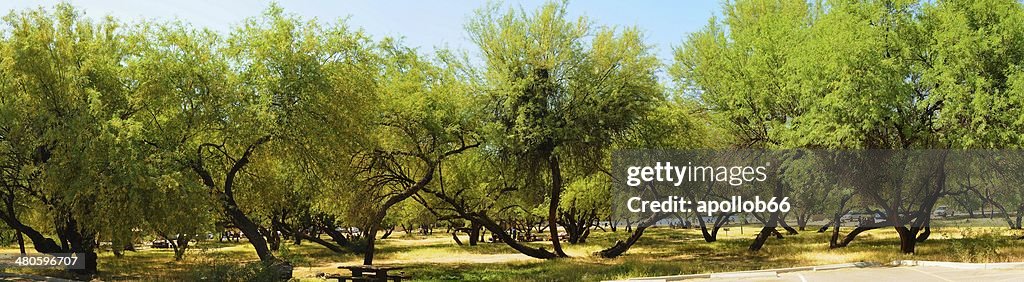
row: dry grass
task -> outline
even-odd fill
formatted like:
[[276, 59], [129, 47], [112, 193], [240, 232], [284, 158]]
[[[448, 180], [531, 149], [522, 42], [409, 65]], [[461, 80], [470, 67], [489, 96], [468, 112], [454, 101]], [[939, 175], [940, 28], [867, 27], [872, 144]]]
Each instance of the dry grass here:
[[[967, 227], [946, 227], [934, 229], [930, 240], [920, 244], [916, 255], [899, 254], [897, 234], [890, 229], [876, 230], [863, 234], [846, 249], [828, 250], [828, 234], [808, 231], [779, 240], [771, 238], [760, 253], [745, 251], [758, 228], [747, 226], [742, 228], [733, 227], [727, 232], [723, 231], [718, 242], [705, 243], [697, 230], [653, 228], [625, 255], [614, 259], [602, 259], [592, 254], [629, 235], [621, 230], [615, 233], [595, 232], [586, 244], [565, 245], [566, 251], [574, 258], [548, 261], [529, 258], [500, 243], [482, 243], [477, 246], [457, 246], [448, 235], [422, 236], [402, 236], [381, 241], [376, 260], [377, 264], [404, 265], [407, 273], [419, 280], [441, 281], [445, 280], [520, 281], [572, 281], [746, 270], [865, 261], [884, 263], [899, 259], [986, 262], [1024, 261], [1024, 241], [1014, 240], [1018, 233], [1001, 228]], [[170, 250], [148, 249], [127, 253], [123, 258], [116, 258], [109, 251], [100, 255], [101, 280], [193, 280], [196, 270], [225, 265], [237, 265], [255, 261], [256, 255], [247, 244], [219, 243], [207, 242], [190, 252], [185, 260], [176, 263]], [[361, 263], [361, 257], [354, 254], [335, 254], [320, 246], [306, 243], [300, 246], [287, 245], [278, 255], [296, 263], [295, 276], [301, 280], [313, 280], [318, 273], [343, 273], [336, 266]], [[36, 274], [61, 275], [60, 272], [35, 271]], [[548, 243], [530, 243], [542, 247]]]

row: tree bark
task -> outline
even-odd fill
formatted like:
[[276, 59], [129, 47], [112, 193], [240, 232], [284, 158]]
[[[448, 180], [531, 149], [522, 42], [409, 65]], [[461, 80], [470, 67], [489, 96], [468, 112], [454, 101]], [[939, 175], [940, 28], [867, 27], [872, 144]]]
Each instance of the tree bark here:
[[558, 232], [558, 226], [557, 222], [558, 216], [558, 209], [562, 187], [562, 179], [559, 162], [556, 155], [552, 152], [549, 152], [548, 163], [551, 176], [551, 185], [549, 209], [548, 219], [549, 229], [551, 237], [551, 241], [554, 252], [558, 257], [568, 257], [562, 249]]
[[531, 257], [543, 259], [553, 259], [558, 257], [557, 255], [548, 251], [543, 248], [534, 248], [521, 244], [514, 238], [510, 235], [498, 224], [485, 215], [481, 214], [467, 214], [466, 218], [477, 222], [493, 234], [500, 240], [509, 246], [523, 254]]
[[[255, 150], [264, 143], [269, 142], [271, 137], [269, 135], [260, 138], [248, 146], [240, 158], [235, 161], [225, 176], [223, 186], [223, 191], [219, 191], [220, 200], [222, 208], [228, 216], [232, 223], [246, 236], [250, 243], [254, 248], [260, 260], [267, 263], [276, 264], [280, 262], [272, 253], [266, 240], [259, 231], [259, 226], [256, 224], [240, 209], [235, 201], [233, 193], [233, 184], [236, 176], [239, 171], [250, 162], [250, 157]], [[197, 157], [189, 163], [190, 168], [199, 176], [205, 186], [211, 190], [217, 192], [217, 186], [213, 179], [212, 174], [205, 167], [202, 154], [204, 147], [200, 146], [197, 150]]]
[[706, 223], [700, 215], [697, 215], [698, 222], [701, 228], [702, 235], [704, 240], [709, 243], [717, 241], [717, 234], [726, 223], [728, 223], [729, 218], [735, 215], [737, 213], [730, 213], [726, 214], [721, 214], [715, 217], [715, 221], [709, 232]]
[[[837, 248], [847, 247], [856, 237], [858, 235], [863, 232], [880, 228], [883, 226], [881, 225], [873, 225], [869, 226], [859, 226], [845, 236], [843, 241], [838, 244]], [[835, 229], [834, 232], [838, 232]]]
[[658, 221], [667, 217], [669, 213], [661, 213], [659, 214], [653, 214], [645, 220], [639, 223], [626, 241], [617, 241], [613, 246], [598, 252], [598, 255], [604, 258], [614, 258], [624, 253], [636, 243], [643, 234], [646, 229], [654, 224]]
[[431, 160], [426, 162], [427, 167], [421, 178], [417, 182], [406, 188], [403, 192], [388, 198], [380, 208], [370, 225], [367, 231], [366, 246], [363, 263], [365, 265], [372, 265], [375, 250], [375, 246], [376, 235], [380, 226], [387, 214], [388, 209], [406, 199], [412, 196], [432, 181], [437, 164]]
[[559, 256], [542, 248], [534, 248], [521, 244], [514, 238], [499, 224], [482, 212], [473, 212], [467, 211], [464, 202], [457, 201], [453, 198], [441, 192], [428, 189], [423, 190], [434, 195], [446, 203], [452, 206], [455, 212], [461, 217], [476, 223], [492, 233], [499, 240], [519, 252], [525, 255], [536, 258], [545, 259], [553, 259]]
[[174, 245], [175, 246], [174, 251], [174, 257], [177, 262], [183, 259], [185, 253], [189, 246], [190, 239], [190, 235], [179, 234], [177, 239]]
[[[50, 254], [59, 253], [83, 253], [84, 269], [74, 270], [71, 272], [81, 275], [92, 275], [96, 273], [97, 269], [97, 255], [95, 251], [96, 246], [94, 233], [87, 233], [83, 234], [78, 228], [77, 222], [67, 216], [59, 216], [64, 219], [55, 221], [57, 235], [62, 244], [58, 244], [57, 241], [47, 237], [37, 230], [29, 226], [25, 225], [17, 218], [13, 212], [13, 201], [7, 203], [7, 212], [0, 212], [0, 217], [8, 226], [24, 236], [27, 236], [32, 243], [35, 250], [40, 253]], [[24, 248], [20, 251], [24, 252]]]
[[919, 243], [924, 242], [929, 238], [931, 233], [930, 226], [931, 225], [926, 225], [921, 233], [917, 236], [915, 240]]
[[906, 254], [910, 254], [914, 253], [917, 241], [916, 238], [917, 228], [915, 227], [908, 228], [904, 226], [896, 226], [895, 228], [899, 236], [900, 240], [900, 249], [902, 253]]
[[779, 220], [779, 225], [785, 229], [787, 231], [788, 235], [797, 235], [799, 234], [798, 231], [789, 225], [783, 220]]
[[477, 245], [480, 238], [480, 233], [482, 226], [479, 224], [475, 222], [471, 222], [471, 225], [467, 232], [469, 236], [469, 245], [471, 246], [475, 246]]
[[453, 238], [452, 239], [460, 246], [464, 245], [462, 241], [459, 239], [458, 234], [458, 230], [457, 230], [451, 233]]
[[839, 248], [840, 246], [838, 240], [840, 235], [841, 223], [841, 215], [838, 213], [834, 215], [833, 220], [828, 224], [827, 224], [820, 229], [819, 232], [824, 232], [824, 229], [828, 228], [829, 224], [833, 224], [835, 225], [830, 236], [829, 247], [831, 249]]
[[778, 233], [774, 226], [778, 223], [778, 213], [772, 213], [769, 218], [765, 225], [755, 238], [755, 239], [749, 247], [748, 250], [755, 252], [763, 248], [764, 243], [767, 241], [768, 237], [775, 233]]
[[20, 253], [22, 254], [26, 254], [26, 251], [24, 241], [24, 237], [20, 230], [16, 230], [16, 236], [19, 247]]
[[828, 231], [831, 226], [835, 221], [829, 221], [818, 229], [817, 232], [818, 233], [823, 233], [827, 231]]
[[393, 232], [395, 228], [394, 226], [389, 226], [386, 230], [385, 228], [385, 233], [382, 235], [380, 239], [383, 240], [389, 238], [390, 236]]
[[1020, 229], [1024, 228], [1024, 226], [1022, 226], [1022, 219], [1024, 219], [1024, 205], [1022, 205], [1018, 207], [1016, 217], [1016, 226], [1013, 227], [1013, 229]]
[[[296, 233], [307, 240], [321, 245], [327, 248], [336, 253], [344, 253], [345, 251], [344, 247], [354, 252], [356, 251], [354, 247], [349, 244], [347, 245], [333, 244], [316, 236], [310, 236], [306, 234], [300, 233]], [[343, 236], [340, 237], [344, 240], [341, 242], [350, 242], [345, 240]]]
[[702, 236], [705, 241], [709, 243], [717, 241], [717, 238], [711, 233], [708, 230], [706, 223], [701, 215], [697, 215], [697, 219], [701, 230]]

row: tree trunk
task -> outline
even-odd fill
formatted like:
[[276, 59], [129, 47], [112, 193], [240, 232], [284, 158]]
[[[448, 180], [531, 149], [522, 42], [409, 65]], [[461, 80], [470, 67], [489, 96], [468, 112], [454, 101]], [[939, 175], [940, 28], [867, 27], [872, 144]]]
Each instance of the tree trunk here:
[[378, 213], [377, 220], [370, 224], [369, 229], [368, 227], [365, 240], [366, 244], [366, 251], [364, 252], [364, 256], [363, 265], [372, 265], [373, 260], [375, 251], [375, 242], [376, 236], [378, 229], [379, 223], [386, 215], [386, 208], [382, 208], [381, 212]]
[[394, 226], [391, 226], [386, 229], [384, 234], [382, 235], [380, 239], [383, 240], [388, 238], [393, 232], [395, 228]]
[[635, 230], [626, 241], [617, 241], [613, 246], [598, 252], [598, 255], [604, 258], [614, 258], [624, 253], [633, 245], [637, 242], [647, 228], [658, 221], [667, 217], [669, 213], [653, 214], [646, 220], [639, 222]]
[[[270, 229], [259, 227], [260, 231], [267, 240], [268, 246], [271, 251], [277, 251], [280, 249], [281, 241], [281, 237], [279, 233], [272, 226]], [[273, 222], [271, 226], [275, 225]]]
[[455, 231], [451, 233], [452, 235], [453, 240], [460, 246], [464, 245], [462, 241], [459, 239], [458, 234], [458, 230]]
[[702, 216], [698, 215], [697, 216], [698, 222], [701, 229], [701, 232], [704, 240], [709, 243], [717, 241], [717, 238], [710, 233], [704, 220]]
[[1024, 226], [1022, 226], [1022, 219], [1024, 219], [1024, 205], [1022, 205], [1018, 207], [1016, 217], [1016, 225], [1013, 229], [1020, 229], [1024, 228]]
[[84, 269], [71, 271], [81, 275], [86, 275], [90, 276], [97, 273], [97, 254], [95, 250], [96, 246], [96, 233], [87, 233], [80, 231], [76, 220], [68, 219], [61, 233], [70, 245], [69, 253], [80, 253], [84, 255]]
[[20, 253], [22, 254], [26, 254], [25, 244], [24, 243], [24, 239], [23, 235], [20, 230], [16, 230], [16, 236], [19, 247]]
[[[769, 236], [773, 234], [778, 232], [774, 226], [778, 223], [778, 213], [772, 213], [769, 219], [765, 225], [755, 238], [755, 239], [749, 247], [748, 250], [754, 252], [759, 251], [767, 240]], [[781, 234], [778, 235], [781, 236]]]
[[931, 233], [930, 229], [930, 225], [926, 225], [923, 230], [916, 238], [916, 240], [918, 243], [926, 241], [929, 237]]
[[585, 243], [591, 232], [591, 229], [588, 227], [586, 227], [583, 232], [579, 237], [577, 243]]
[[[784, 226], [788, 226], [784, 221], [784, 216], [777, 212], [772, 212], [765, 224], [765, 225], [755, 238], [755, 239], [751, 244], [748, 249], [753, 252], [760, 251], [770, 235], [775, 234], [778, 239], [782, 239], [782, 235], [776, 228], [780, 223]], [[783, 198], [784, 190], [784, 185], [780, 182], [774, 183], [773, 196], [779, 199]], [[796, 233], [790, 226], [787, 230]], [[758, 217], [756, 213], [754, 213], [754, 217]], [[780, 174], [784, 172], [783, 169]]]
[[376, 235], [380, 226], [385, 218], [389, 209], [393, 206], [411, 197], [421, 190], [432, 181], [436, 170], [439, 165], [435, 162], [431, 161], [425, 161], [426, 169], [420, 179], [414, 183], [408, 184], [405, 190], [398, 194], [390, 197], [382, 204], [370, 225], [367, 231], [366, 246], [364, 254], [364, 265], [372, 265], [373, 255], [374, 257]]
[[550, 152], [548, 158], [549, 168], [551, 176], [551, 186], [548, 219], [549, 230], [551, 235], [551, 241], [554, 252], [558, 257], [568, 257], [562, 249], [560, 242], [557, 225], [558, 209], [562, 187], [562, 179], [559, 161], [553, 152]]
[[468, 231], [469, 239], [469, 245], [471, 246], [475, 246], [477, 245], [480, 238], [480, 231], [482, 227], [479, 223], [472, 222], [470, 228], [466, 231]]
[[189, 246], [190, 239], [188, 235], [179, 234], [175, 244], [173, 244], [174, 248], [174, 257], [176, 261], [182, 260], [186, 251]]
[[[335, 244], [319, 238], [319, 235], [315, 235], [307, 234], [298, 229], [294, 230], [287, 228], [282, 231], [288, 233], [295, 238], [296, 242], [300, 242], [303, 238], [323, 246], [336, 253], [344, 253], [346, 248], [347, 249], [354, 252], [358, 252], [354, 246], [337, 231], [333, 231], [334, 235], [337, 235], [340, 240]], [[326, 228], [334, 228], [333, 227], [323, 227]]]
[[818, 229], [817, 232], [818, 233], [822, 233], [826, 232], [835, 221], [829, 221]]
[[[344, 234], [337, 230], [337, 226], [332, 222], [325, 222], [325, 225], [322, 231], [327, 234], [338, 246], [347, 247], [354, 250], [361, 252], [363, 250], [356, 250], [355, 246], [346, 238]], [[310, 240], [326, 246], [330, 244], [324, 244], [319, 241], [324, 241], [319, 238], [314, 236], [303, 236]]]
[[548, 251], [543, 248], [539, 248], [535, 249], [525, 245], [520, 244], [517, 240], [507, 233], [502, 227], [485, 215], [481, 214], [476, 214], [468, 217], [471, 220], [476, 221], [507, 245], [525, 255], [536, 258], [545, 259], [553, 259], [558, 257], [557, 255]]
[[[847, 203], [852, 199], [853, 195], [852, 193], [843, 197], [840, 202], [836, 213], [834, 213], [831, 221], [819, 229], [819, 233], [823, 232], [828, 229], [829, 224], [834, 225], [833, 231], [830, 240], [830, 249], [845, 247], [849, 242], [847, 241], [841, 244], [838, 242], [839, 234], [842, 224], [842, 216], [848, 213], [851, 210], [846, 208]], [[848, 239], [852, 241], [852, 239], [857, 235], [852, 233], [854, 237], [848, 237]], [[857, 233], [864, 232], [862, 231], [857, 231]]]
[[267, 241], [260, 232], [258, 226], [232, 204], [226, 204], [225, 208], [234, 225], [244, 234], [254, 248], [261, 261], [266, 262], [273, 262], [277, 260], [270, 249]]
[[550, 259], [557, 258], [557, 255], [542, 248], [534, 248], [521, 244], [514, 238], [499, 224], [485, 214], [466, 211], [464, 202], [457, 201], [451, 197], [443, 193], [427, 189], [423, 189], [427, 192], [432, 194], [453, 207], [460, 217], [464, 218], [480, 225], [484, 228], [492, 233], [496, 238], [517, 251], [525, 255], [536, 258], [545, 259]]
[[785, 229], [789, 235], [797, 235], [798, 233], [798, 231], [789, 225], [783, 220], [779, 220], [779, 225]]
[[722, 214], [717, 216], [713, 225], [709, 231], [706, 223], [700, 215], [697, 216], [699, 225], [700, 225], [703, 238], [707, 242], [716, 242], [718, 233], [721, 229], [728, 221], [729, 218], [737, 213], [729, 213], [727, 214]]
[[875, 229], [881, 228], [881, 225], [873, 225], [869, 226], [859, 226], [845, 236], [843, 241], [838, 244], [838, 248], [845, 247], [849, 245], [856, 237], [858, 235], [863, 232]]
[[[830, 236], [829, 247], [831, 249], [839, 248], [840, 246], [838, 241], [840, 233], [841, 225], [841, 216], [838, 212], [830, 223], [835, 225]], [[824, 232], [824, 230], [828, 228], [828, 224], [824, 225], [818, 232]]]
[[[260, 232], [259, 226], [252, 221], [239, 207], [234, 199], [233, 190], [233, 183], [237, 174], [243, 167], [249, 163], [251, 155], [256, 148], [270, 140], [270, 136], [264, 136], [259, 139], [249, 146], [242, 155], [232, 166], [225, 176], [223, 184], [223, 191], [220, 191], [220, 201], [224, 211], [235, 227], [239, 229], [247, 238], [262, 262], [278, 265], [282, 262], [276, 258], [271, 251], [266, 240]], [[189, 164], [191, 169], [199, 176], [205, 186], [213, 191], [217, 191], [217, 185], [214, 181], [212, 175], [205, 167], [201, 156]]]
[[907, 254], [911, 254], [915, 252], [915, 247], [917, 242], [916, 237], [917, 232], [916, 227], [912, 228], [908, 228], [904, 226], [896, 226], [895, 228], [899, 236], [900, 240], [900, 249], [902, 253]]

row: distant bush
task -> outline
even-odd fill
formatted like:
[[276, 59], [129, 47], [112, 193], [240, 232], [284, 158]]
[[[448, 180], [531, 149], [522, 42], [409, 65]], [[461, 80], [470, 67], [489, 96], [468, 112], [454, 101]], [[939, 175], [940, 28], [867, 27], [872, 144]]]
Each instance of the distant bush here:
[[976, 263], [983, 262], [994, 262], [998, 256], [998, 249], [1001, 238], [995, 235], [996, 234], [980, 232], [969, 227], [960, 230], [961, 239], [952, 239], [951, 243], [948, 247], [948, 253], [955, 259], [959, 261]]

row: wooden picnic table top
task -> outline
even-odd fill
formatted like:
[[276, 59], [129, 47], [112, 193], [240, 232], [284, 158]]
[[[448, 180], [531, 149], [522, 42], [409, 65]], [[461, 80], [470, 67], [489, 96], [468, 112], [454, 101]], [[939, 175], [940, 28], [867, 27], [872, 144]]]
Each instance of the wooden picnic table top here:
[[403, 269], [405, 267], [397, 266], [389, 266], [367, 265], [351, 265], [349, 266], [340, 266], [337, 268], [341, 269], [356, 270], [369, 272], [378, 271], [386, 271]]

